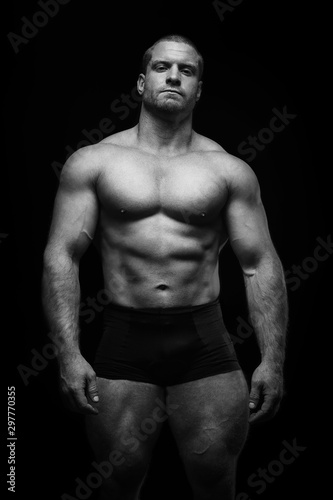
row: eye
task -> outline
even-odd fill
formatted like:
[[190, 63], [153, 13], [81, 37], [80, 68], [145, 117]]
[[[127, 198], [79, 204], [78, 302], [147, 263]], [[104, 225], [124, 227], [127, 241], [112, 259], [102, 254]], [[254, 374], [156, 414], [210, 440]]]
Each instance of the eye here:
[[155, 67], [156, 71], [164, 71], [166, 68], [166, 66], [164, 65], [159, 65]]
[[187, 76], [192, 76], [193, 73], [191, 69], [187, 68], [184, 68], [182, 71], [183, 74]]

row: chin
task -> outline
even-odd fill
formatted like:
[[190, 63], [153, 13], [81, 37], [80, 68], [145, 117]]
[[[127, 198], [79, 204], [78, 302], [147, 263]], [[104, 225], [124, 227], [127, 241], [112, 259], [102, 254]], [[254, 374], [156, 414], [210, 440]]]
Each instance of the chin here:
[[151, 99], [146, 99], [143, 101], [147, 109], [149, 109], [153, 113], [155, 113], [166, 116], [164, 117], [170, 116], [191, 113], [192, 109], [189, 102], [181, 102], [178, 100], [170, 98], [166, 99], [153, 98]]
[[158, 110], [168, 112], [182, 112], [186, 110], [187, 106], [184, 105], [184, 102], [180, 102], [171, 98], [166, 100], [161, 101], [157, 101], [154, 103], [157, 111]]
[[171, 113], [177, 112], [181, 112], [185, 110], [185, 108], [177, 103], [170, 102], [172, 103], [164, 103], [156, 107], [158, 110]]
[[151, 106], [149, 107], [151, 111], [152, 112], [161, 115], [167, 116], [178, 115], [184, 111], [182, 107], [181, 106], [167, 105], [154, 105], [156, 106]]

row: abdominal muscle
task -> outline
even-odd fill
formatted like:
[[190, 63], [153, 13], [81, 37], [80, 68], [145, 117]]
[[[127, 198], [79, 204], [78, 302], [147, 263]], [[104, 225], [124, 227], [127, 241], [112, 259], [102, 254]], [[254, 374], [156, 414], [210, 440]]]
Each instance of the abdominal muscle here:
[[220, 289], [218, 271], [218, 260], [219, 252], [225, 241], [221, 243], [218, 228], [221, 222], [217, 221], [204, 226], [188, 225], [164, 216], [156, 216], [137, 221], [110, 221], [102, 227], [100, 244], [105, 287], [112, 302], [125, 306], [138, 308], [153, 307], [174, 307], [204, 304], [217, 298]]

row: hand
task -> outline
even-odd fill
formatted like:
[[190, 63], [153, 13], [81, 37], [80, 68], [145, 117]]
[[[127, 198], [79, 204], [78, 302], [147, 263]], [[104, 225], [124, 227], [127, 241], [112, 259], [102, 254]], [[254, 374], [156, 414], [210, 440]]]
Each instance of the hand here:
[[283, 375], [281, 370], [276, 370], [274, 365], [262, 362], [255, 370], [252, 376], [249, 404], [250, 412], [249, 423], [259, 423], [271, 419], [278, 411], [283, 394]]
[[60, 386], [65, 404], [69, 409], [85, 414], [98, 414], [98, 409], [89, 403], [98, 403], [98, 394], [96, 378], [96, 374], [90, 365], [83, 357], [80, 353], [67, 353], [59, 358], [60, 374]]

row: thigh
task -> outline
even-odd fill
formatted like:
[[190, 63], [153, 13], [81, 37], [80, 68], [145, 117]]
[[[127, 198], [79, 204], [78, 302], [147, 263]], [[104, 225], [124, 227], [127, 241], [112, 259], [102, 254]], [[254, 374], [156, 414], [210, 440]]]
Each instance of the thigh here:
[[164, 404], [165, 398], [163, 389], [153, 384], [123, 380], [111, 380], [97, 377], [99, 396], [100, 402], [96, 405], [99, 411], [98, 415], [89, 415], [86, 419], [87, 436], [98, 461], [109, 460], [111, 456], [119, 458], [119, 464], [130, 465], [140, 464], [144, 465], [149, 462], [152, 449], [158, 437], [162, 423], [167, 419], [167, 415]]
[[235, 464], [246, 439], [248, 428], [248, 389], [246, 381], [241, 370], [236, 370], [231, 372], [212, 376], [167, 388], [167, 392], [178, 407], [169, 417], [169, 424], [175, 438], [186, 469], [188, 474], [207, 471], [216, 467], [220, 472], [226, 464]]

